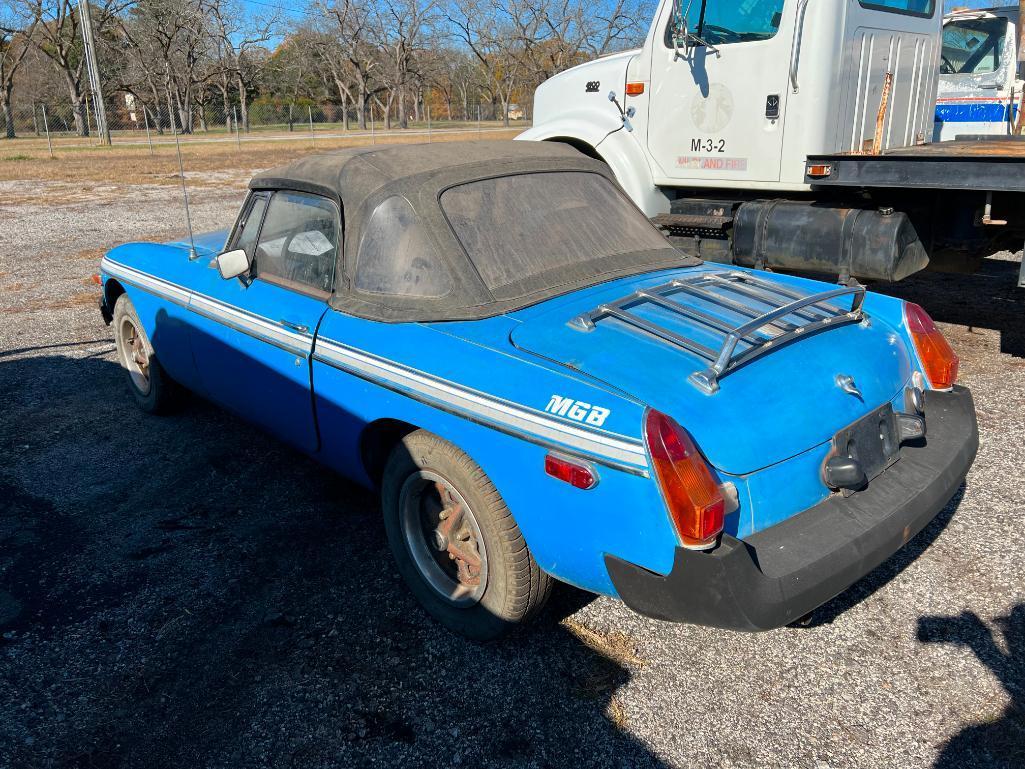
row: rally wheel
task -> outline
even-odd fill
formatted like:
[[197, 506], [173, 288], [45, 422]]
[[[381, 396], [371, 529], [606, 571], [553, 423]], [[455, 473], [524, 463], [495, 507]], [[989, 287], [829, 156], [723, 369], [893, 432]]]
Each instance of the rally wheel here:
[[402, 577], [427, 611], [449, 629], [476, 640], [492, 640], [533, 618], [549, 598], [552, 579], [539, 568], [508, 508], [482, 469], [457, 447], [421, 429], [404, 437], [391, 452], [382, 480], [382, 503], [388, 539]]

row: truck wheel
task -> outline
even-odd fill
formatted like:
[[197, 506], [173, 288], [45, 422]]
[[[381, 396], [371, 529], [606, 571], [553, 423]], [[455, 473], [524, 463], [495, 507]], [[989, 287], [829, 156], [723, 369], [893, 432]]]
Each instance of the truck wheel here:
[[180, 396], [179, 387], [164, 370], [156, 357], [151, 343], [146, 334], [133, 305], [127, 294], [122, 294], [116, 301], [113, 313], [113, 325], [119, 362], [126, 373], [130, 391], [140, 407], [148, 413], [158, 414], [170, 412], [177, 404]]
[[404, 437], [391, 452], [382, 479], [382, 503], [387, 536], [401, 575], [424, 608], [446, 627], [477, 641], [491, 640], [530, 620], [548, 600], [552, 579], [538, 567], [506, 505], [482, 469], [462, 451], [438, 437], [420, 429]]

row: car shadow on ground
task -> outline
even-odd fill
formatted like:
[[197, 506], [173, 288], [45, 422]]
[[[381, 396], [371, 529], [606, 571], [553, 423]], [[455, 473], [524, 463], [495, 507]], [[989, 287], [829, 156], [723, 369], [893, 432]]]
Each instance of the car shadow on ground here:
[[[992, 329], [1000, 333], [1000, 352], [1020, 358], [1025, 358], [1025, 327], [1021, 320], [1025, 312], [1025, 290], [1017, 287], [1020, 262], [991, 258], [982, 260], [978, 272], [970, 274], [923, 271], [898, 283], [869, 285], [869, 289], [920, 304], [935, 321], [967, 327], [969, 331], [978, 328]], [[980, 298], [986, 299], [984, 307], [977, 302]]]
[[887, 585], [920, 557], [944, 531], [956, 513], [964, 497], [965, 486], [963, 483], [954, 496], [937, 516], [915, 537], [878, 567], [838, 596], [814, 611], [803, 627], [814, 628], [828, 624], [862, 602]]
[[1008, 616], [997, 618], [995, 623], [1003, 638], [1003, 649], [990, 628], [975, 613], [967, 612], [951, 617], [924, 616], [919, 619], [917, 636], [921, 642], [968, 647], [979, 661], [988, 668], [1004, 688], [1011, 701], [1000, 719], [966, 727], [944, 746], [934, 766], [938, 769], [952, 769], [969, 766], [984, 767], [1025, 767], [1025, 604], [1019, 604], [1012, 609]]
[[658, 767], [661, 761], [629, 734], [629, 718], [615, 698], [636, 663], [623, 640], [582, 631], [564, 618], [590, 599], [564, 587], [537, 625], [499, 644], [481, 645], [461, 640], [427, 618], [399, 580], [387, 547], [376, 496], [337, 477], [221, 410], [195, 399], [170, 418], [147, 417], [134, 408], [109, 346], [73, 359], [41, 348], [37, 357], [0, 357], [0, 584], [0, 763], [13, 767], [425, 766]]
[[[1025, 359], [1025, 325], [1020, 321], [1025, 313], [1025, 290], [1017, 287], [1020, 265], [1018, 261], [989, 258], [981, 261], [978, 271], [974, 273], [946, 273], [934, 271], [922, 271], [896, 283], [867, 282], [868, 290], [920, 304], [935, 321], [966, 327], [969, 334], [976, 329], [992, 329], [1000, 334], [1000, 352]], [[836, 282], [836, 275], [795, 272], [794, 274], [826, 282]], [[979, 303], [980, 297], [986, 301], [984, 305]]]

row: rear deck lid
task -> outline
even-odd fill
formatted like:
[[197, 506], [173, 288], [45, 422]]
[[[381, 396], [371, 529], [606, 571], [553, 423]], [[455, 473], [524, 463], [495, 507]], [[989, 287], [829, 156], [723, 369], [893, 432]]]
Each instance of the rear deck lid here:
[[[585, 373], [673, 417], [693, 435], [711, 463], [723, 472], [740, 476], [788, 459], [828, 440], [839, 430], [896, 396], [911, 374], [908, 351], [890, 326], [869, 316], [849, 317], [855, 295], [848, 295], [786, 311], [809, 296], [835, 291], [836, 286], [788, 277], [713, 268], [674, 270], [618, 281], [554, 300], [514, 314], [521, 323], [510, 337], [517, 348]], [[732, 329], [746, 325], [755, 327], [740, 338], [722, 376], [708, 375]], [[842, 386], [850, 380], [856, 392]]]

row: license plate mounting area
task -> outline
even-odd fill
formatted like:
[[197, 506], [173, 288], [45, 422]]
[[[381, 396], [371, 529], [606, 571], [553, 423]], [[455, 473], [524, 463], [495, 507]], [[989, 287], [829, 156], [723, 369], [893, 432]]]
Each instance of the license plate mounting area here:
[[[836, 433], [833, 439], [831, 457], [843, 457], [856, 461], [862, 468], [867, 484], [893, 464], [900, 458], [900, 439], [895, 413], [890, 403], [886, 403]], [[859, 489], [840, 488], [845, 497], [854, 493]]]

